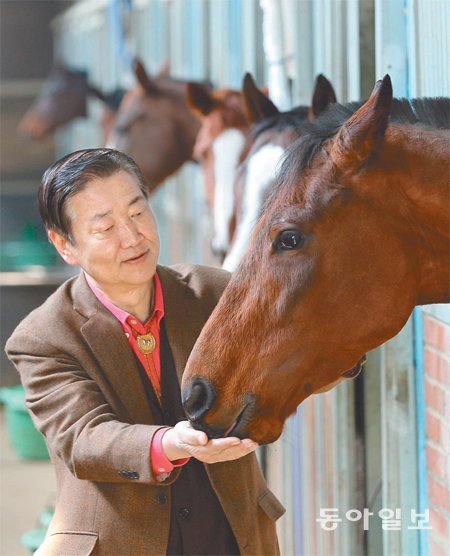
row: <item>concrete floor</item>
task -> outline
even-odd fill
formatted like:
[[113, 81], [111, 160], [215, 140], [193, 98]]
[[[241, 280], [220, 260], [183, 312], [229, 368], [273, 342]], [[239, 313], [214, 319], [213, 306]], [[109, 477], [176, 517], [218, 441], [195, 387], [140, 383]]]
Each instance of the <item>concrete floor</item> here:
[[30, 556], [31, 552], [21, 544], [20, 538], [24, 532], [39, 526], [38, 519], [41, 512], [49, 505], [53, 504], [56, 491], [54, 475], [51, 463], [47, 461], [28, 461], [20, 460], [10, 445], [8, 440], [3, 409], [1, 405], [0, 410], [0, 556]]

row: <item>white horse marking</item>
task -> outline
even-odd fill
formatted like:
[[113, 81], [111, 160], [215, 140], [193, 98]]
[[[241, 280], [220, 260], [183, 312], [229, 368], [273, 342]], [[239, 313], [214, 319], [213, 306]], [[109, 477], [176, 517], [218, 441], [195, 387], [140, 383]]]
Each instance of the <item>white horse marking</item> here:
[[243, 149], [245, 141], [245, 136], [241, 131], [235, 128], [228, 128], [218, 135], [212, 144], [212, 148], [214, 157], [214, 176], [215, 180], [213, 217], [214, 223], [214, 235], [212, 240], [212, 244], [214, 251], [218, 251], [227, 252], [230, 246], [229, 227], [234, 209], [234, 183], [236, 171], [241, 153]]
[[285, 149], [279, 145], [271, 144], [267, 144], [255, 153], [249, 160], [244, 188], [243, 207], [242, 216], [239, 220], [234, 241], [229, 252], [224, 261], [222, 267], [231, 272], [235, 270], [241, 259], [246, 249], [254, 227], [260, 215], [265, 193], [273, 181], [279, 166], [280, 161], [285, 151]]

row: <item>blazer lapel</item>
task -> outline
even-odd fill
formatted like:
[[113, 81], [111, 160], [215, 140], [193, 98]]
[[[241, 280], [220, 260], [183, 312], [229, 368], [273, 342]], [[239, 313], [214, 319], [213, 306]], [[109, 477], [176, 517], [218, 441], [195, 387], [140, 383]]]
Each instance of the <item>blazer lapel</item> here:
[[189, 356], [207, 318], [198, 299], [193, 291], [177, 272], [168, 267], [158, 266], [158, 273], [162, 286], [164, 298], [165, 326], [177, 373], [180, 382]]
[[132, 351], [127, 341], [120, 324], [117, 320], [96, 298], [85, 281], [82, 273], [74, 286], [74, 309], [86, 317], [87, 321], [81, 326], [81, 332], [111, 385], [113, 390], [127, 410], [134, 422], [142, 424], [150, 424], [154, 422], [146, 395]]

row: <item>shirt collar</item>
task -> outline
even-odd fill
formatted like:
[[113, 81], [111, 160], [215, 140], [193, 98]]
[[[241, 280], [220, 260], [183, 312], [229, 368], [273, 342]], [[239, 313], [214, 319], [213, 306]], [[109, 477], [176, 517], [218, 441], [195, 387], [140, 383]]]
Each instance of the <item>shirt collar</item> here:
[[[103, 305], [117, 318], [122, 325], [126, 325], [127, 318], [133, 315], [118, 307], [109, 300], [105, 296], [98, 287], [96, 287], [91, 278], [85, 273], [84, 274], [85, 278], [88, 285], [96, 297], [100, 302]], [[155, 298], [154, 309], [147, 322], [148, 322], [155, 317], [158, 325], [164, 315], [164, 302], [161, 281], [156, 271], [153, 278], [155, 290]]]

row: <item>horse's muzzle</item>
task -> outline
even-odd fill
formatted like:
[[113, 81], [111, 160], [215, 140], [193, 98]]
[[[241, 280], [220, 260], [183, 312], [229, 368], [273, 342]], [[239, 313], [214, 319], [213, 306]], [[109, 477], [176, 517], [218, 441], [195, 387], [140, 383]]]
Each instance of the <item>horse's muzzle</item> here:
[[209, 382], [202, 377], [196, 377], [189, 386], [183, 390], [182, 402], [186, 415], [191, 422], [202, 422], [204, 417], [214, 404], [217, 396], [213, 388]]
[[[207, 423], [206, 418], [215, 403], [217, 396], [214, 389], [208, 381], [202, 377], [195, 377], [190, 385], [184, 389], [182, 402], [186, 415], [193, 427], [206, 433], [209, 439], [216, 438], [222, 438], [228, 436], [235, 436], [241, 438], [246, 438], [246, 433], [247, 425], [254, 413], [255, 402], [252, 394], [247, 394], [243, 404], [239, 407], [235, 409], [234, 415], [227, 415], [227, 422], [226, 426], [214, 426], [214, 423]], [[224, 415], [221, 422], [225, 422]]]

